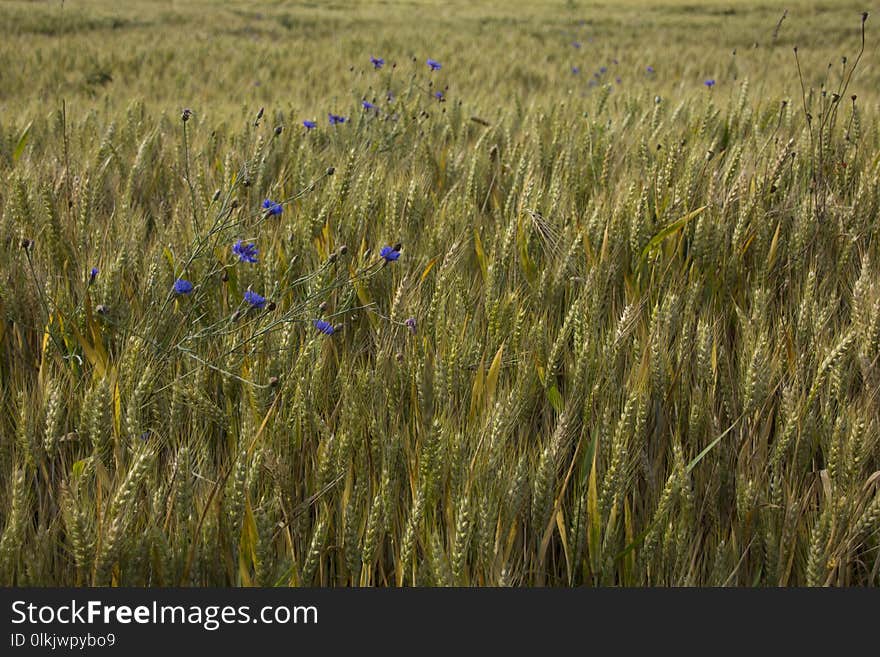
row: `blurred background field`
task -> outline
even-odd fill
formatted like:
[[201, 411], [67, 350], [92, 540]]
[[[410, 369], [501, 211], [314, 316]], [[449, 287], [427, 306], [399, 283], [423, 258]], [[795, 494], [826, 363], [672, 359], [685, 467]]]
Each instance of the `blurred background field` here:
[[880, 581], [880, 268], [877, 221], [880, 198], [879, 74], [871, 8], [852, 2], [470, 2], [0, 1], [0, 583], [19, 585], [877, 585]]
[[[49, 113], [63, 96], [81, 112], [118, 110], [138, 98], [158, 113], [183, 105], [196, 105], [204, 115], [220, 121], [251, 112], [254, 105], [314, 114], [323, 103], [352, 104], [378, 82], [363, 66], [373, 52], [409, 71], [411, 59], [433, 57], [447, 64], [445, 80], [462, 101], [496, 118], [518, 104], [552, 107], [584, 86], [570, 72], [572, 65], [581, 67], [585, 78], [617, 59], [611, 74], [623, 78], [627, 92], [642, 96], [696, 92], [704, 78], [718, 78], [728, 94], [736, 91], [735, 81], [750, 77], [752, 86], [777, 98], [795, 97], [799, 81], [792, 74], [792, 45], [801, 45], [808, 83], [819, 85], [830, 62], [836, 68], [842, 54], [854, 55], [859, 36], [859, 14], [869, 8], [856, 2], [793, 2], [776, 5], [749, 1], [667, 2], [626, 1], [602, 3], [570, 2], [247, 2], [134, 0], [122, 3], [94, 1], [0, 2], [0, 20], [4, 27], [2, 104], [5, 113], [23, 113], [29, 119]], [[863, 95], [876, 91], [876, 67], [867, 62], [860, 76]], [[787, 7], [791, 14], [774, 37], [774, 28]], [[655, 66], [657, 77], [645, 85], [645, 67]], [[583, 42], [579, 52], [572, 49], [573, 42]]]

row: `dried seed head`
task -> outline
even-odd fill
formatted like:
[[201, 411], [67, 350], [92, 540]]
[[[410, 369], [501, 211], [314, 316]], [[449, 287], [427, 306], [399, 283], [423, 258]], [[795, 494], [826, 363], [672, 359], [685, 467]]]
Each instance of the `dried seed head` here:
[[341, 256], [345, 256], [348, 252], [348, 250], [347, 246], [343, 244], [339, 247], [338, 252]]
[[31, 250], [33, 247], [33, 240], [32, 240], [28, 238], [23, 238], [20, 244], [22, 249], [27, 250]]
[[335, 167], [331, 167], [333, 166], [327, 168], [325, 173], [327, 176], [331, 176], [334, 175], [335, 171]]
[[278, 386], [279, 382], [279, 378], [276, 376], [271, 376], [269, 380], [269, 385], [274, 388]]
[[328, 305], [326, 301], [323, 301], [319, 306], [319, 311], [322, 313], [326, 312]]
[[188, 108], [184, 108], [182, 112], [181, 117], [182, 121], [185, 123], [190, 119], [192, 115], [192, 111]]

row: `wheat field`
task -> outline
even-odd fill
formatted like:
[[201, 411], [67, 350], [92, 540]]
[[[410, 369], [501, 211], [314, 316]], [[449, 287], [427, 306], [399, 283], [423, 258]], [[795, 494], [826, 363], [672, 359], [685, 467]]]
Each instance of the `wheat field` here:
[[880, 73], [873, 20], [859, 3], [795, 0], [777, 7], [751, 0], [719, 2], [415, 2], [10, 1], [0, 6], [0, 585], [19, 586], [880, 586]]

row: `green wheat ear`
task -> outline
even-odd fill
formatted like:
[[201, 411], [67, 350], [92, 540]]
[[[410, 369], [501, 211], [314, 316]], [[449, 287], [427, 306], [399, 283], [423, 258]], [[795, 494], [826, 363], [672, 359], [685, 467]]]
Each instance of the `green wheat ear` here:
[[4, 581], [11, 582], [16, 582], [16, 573], [19, 566], [19, 551], [25, 540], [28, 506], [30, 502], [30, 496], [27, 486], [27, 472], [25, 468], [19, 467], [13, 473], [9, 481], [11, 489], [11, 501], [5, 526], [0, 543], [0, 571], [3, 575]]

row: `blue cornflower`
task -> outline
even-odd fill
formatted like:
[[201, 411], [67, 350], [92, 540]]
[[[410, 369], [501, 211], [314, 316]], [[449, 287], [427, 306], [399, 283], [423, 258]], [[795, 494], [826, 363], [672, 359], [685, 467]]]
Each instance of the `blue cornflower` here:
[[363, 100], [361, 104], [362, 104], [363, 109], [368, 111], [375, 110], [377, 109], [376, 105], [366, 100]]
[[314, 327], [319, 331], [327, 335], [333, 335], [336, 329], [329, 323], [324, 320], [318, 319], [313, 321]]
[[379, 58], [373, 57], [371, 56], [370, 60], [373, 65], [375, 69], [380, 69], [384, 66], [384, 62], [385, 63], [383, 58]]
[[390, 91], [388, 91], [386, 95], [386, 98], [388, 102], [392, 102], [393, 101], [395, 97], [393, 93]]
[[577, 41], [573, 41], [575, 42], [572, 42], [572, 46], [576, 49], [580, 49], [581, 47], [581, 43]]
[[646, 72], [650, 74], [653, 74], [654, 72], [654, 67], [649, 65], [649, 66], [646, 67]]
[[442, 91], [438, 91], [434, 93], [434, 97], [440, 102], [444, 101], [444, 94]]
[[261, 309], [266, 305], [266, 299], [257, 293], [256, 293], [251, 290], [247, 290], [244, 295], [244, 299], [250, 306]]
[[616, 77], [616, 82], [618, 85], [622, 83], [622, 78], [620, 77]]
[[238, 256], [240, 262], [256, 263], [257, 261], [258, 250], [254, 243], [245, 244], [239, 239], [232, 247], [233, 253]]
[[189, 294], [193, 291], [194, 287], [192, 283], [185, 279], [180, 278], [175, 281], [173, 288], [175, 293], [181, 295]]
[[388, 262], [396, 261], [400, 256], [400, 252], [392, 247], [390, 246], [384, 246], [380, 251], [380, 256]]
[[602, 74], [606, 73], [608, 69], [607, 68], [606, 66], [602, 66], [599, 70], [599, 73]]
[[429, 58], [426, 63], [432, 71], [440, 70], [443, 66], [437, 61]]
[[90, 272], [89, 279], [89, 285], [90, 285], [94, 282], [96, 278], [99, 273], [99, 269], [95, 267], [93, 267]]
[[317, 123], [315, 121], [309, 120], [304, 120], [302, 123], [304, 127], [308, 130], [311, 130], [317, 127]]
[[706, 87], [710, 88], [714, 86], [715, 84], [715, 80], [713, 79], [706, 79], [704, 83]]
[[576, 66], [572, 66], [571, 69], [572, 74], [576, 74], [575, 75], [579, 74], [581, 70], [580, 67]]
[[328, 118], [331, 125], [341, 124], [346, 122], [347, 118], [342, 116], [329, 113]]
[[282, 213], [283, 209], [281, 204], [276, 202], [269, 199], [263, 201], [262, 207], [267, 210], [269, 215], [279, 215]]
[[416, 319], [413, 317], [409, 317], [411, 318], [406, 319], [404, 323], [408, 327], [412, 334], [416, 335]]

